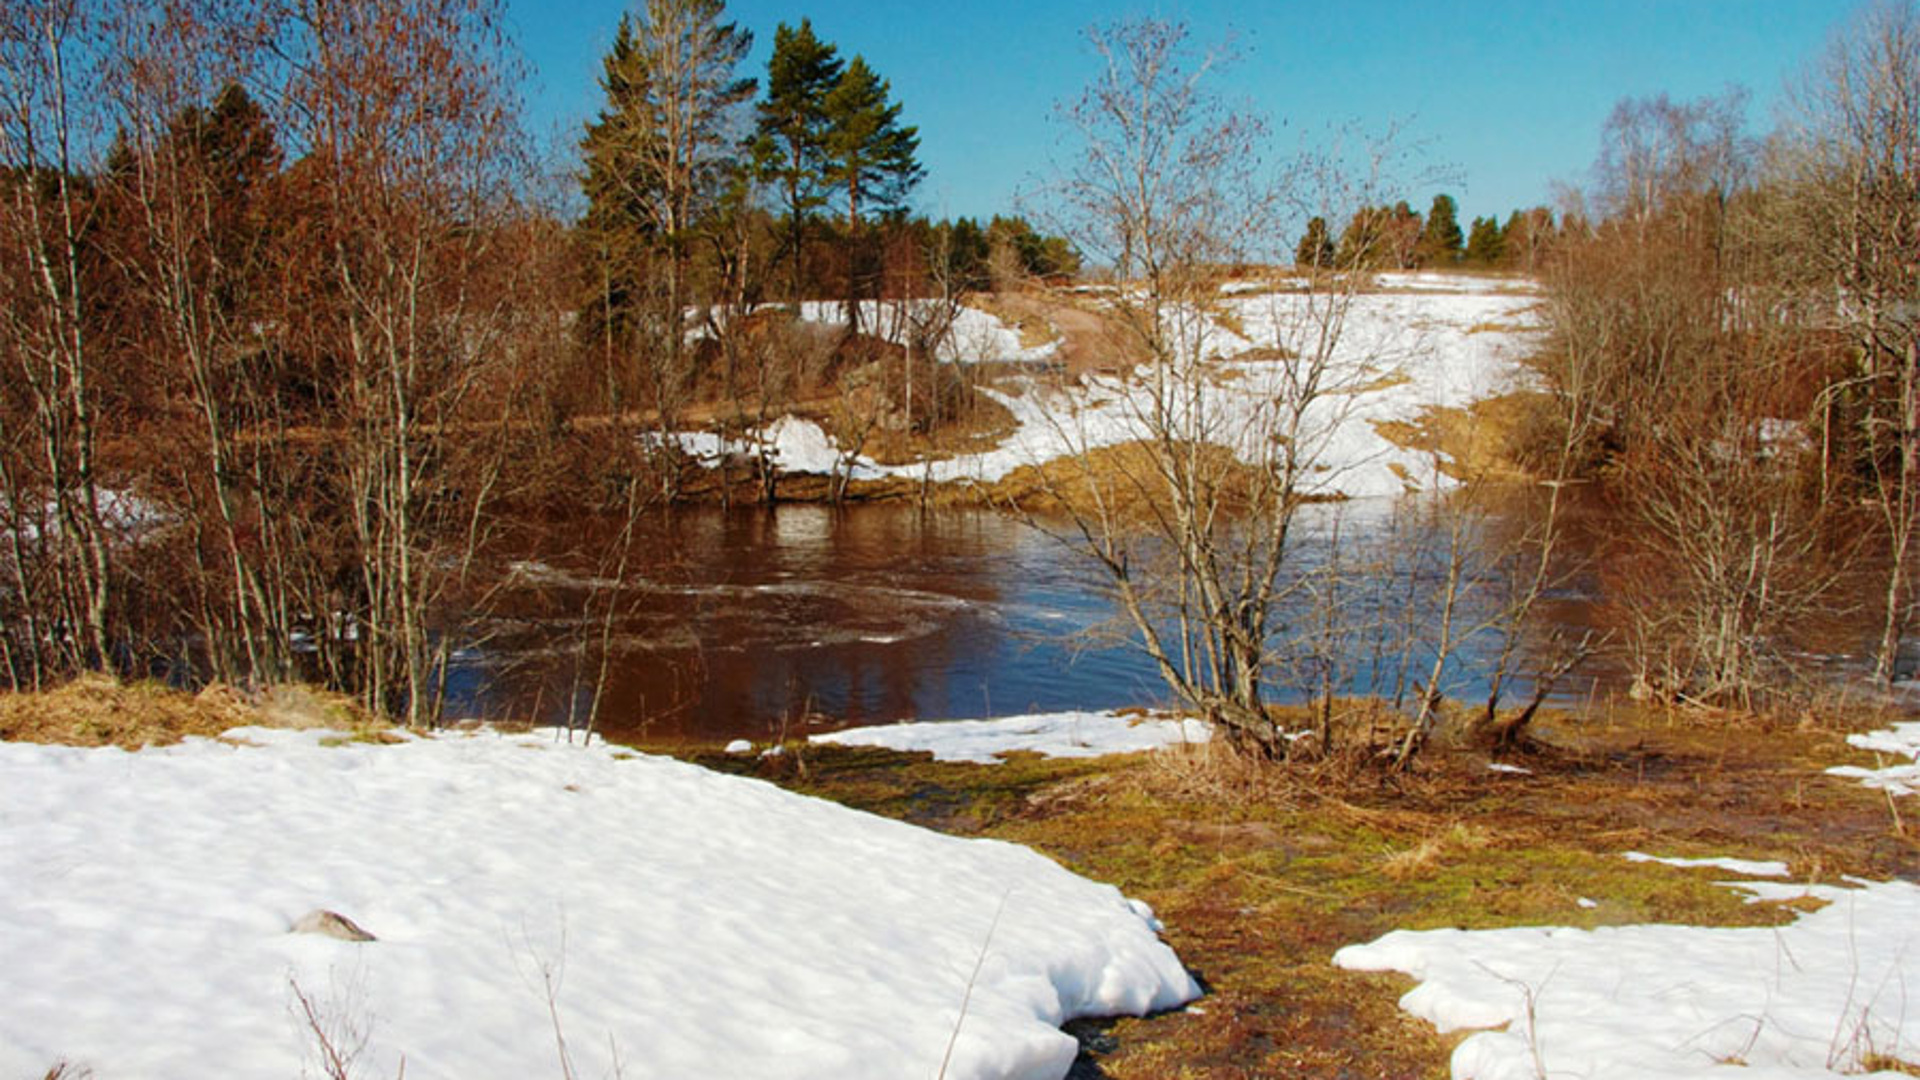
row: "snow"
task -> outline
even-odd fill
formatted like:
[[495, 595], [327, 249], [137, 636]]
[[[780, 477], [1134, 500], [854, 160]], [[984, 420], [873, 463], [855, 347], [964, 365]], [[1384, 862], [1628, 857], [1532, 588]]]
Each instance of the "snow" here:
[[[1920, 884], [1847, 879], [1849, 887], [1751, 881], [1723, 883], [1758, 901], [1814, 900], [1825, 905], [1776, 929], [1646, 925], [1596, 928], [1534, 927], [1492, 930], [1393, 931], [1367, 944], [1344, 947], [1332, 958], [1337, 966], [1360, 971], [1399, 971], [1418, 981], [1399, 1004], [1443, 1032], [1478, 1029], [1456, 1047], [1451, 1065], [1455, 1080], [1535, 1080], [1543, 1076], [1784, 1080], [1857, 1074], [1892, 1059], [1920, 1065], [1920, 1013], [1907, 999], [1920, 985]], [[1849, 736], [1854, 747], [1907, 759], [1908, 764], [1873, 770], [1845, 765], [1827, 770], [1903, 796], [1920, 789], [1920, 722], [1903, 722], [1883, 731]], [[1681, 867], [1707, 867], [1755, 876], [1785, 877], [1786, 864], [1726, 858], [1675, 858], [1628, 852], [1629, 860]]]
[[1850, 888], [1745, 882], [1738, 887], [1765, 901], [1811, 897], [1827, 905], [1778, 928], [1711, 928], [1645, 925], [1581, 929], [1540, 927], [1477, 931], [1394, 931], [1368, 944], [1342, 948], [1334, 964], [1353, 970], [1403, 972], [1420, 983], [1401, 998], [1400, 1006], [1444, 1032], [1480, 1028], [1456, 1047], [1451, 1064], [1455, 1080], [1537, 1080], [1540, 1076], [1786, 1080], [1861, 1072], [1863, 1060], [1877, 1054], [1920, 1063], [1920, 1009], [1911, 1008], [1909, 992], [1920, 988], [1920, 886], [1896, 880]]
[[[0, 743], [0, 1001], [0, 1076], [38, 1076], [58, 1060], [90, 1068], [94, 1077], [286, 1077], [319, 1072], [292, 987], [297, 983], [327, 1024], [357, 1028], [367, 1039], [355, 1075], [429, 1077], [560, 1076], [554, 1024], [562, 1026], [574, 1075], [644, 1077], [724, 1076], [863, 1077], [933, 1076], [958, 1025], [950, 1077], [1061, 1077], [1075, 1055], [1075, 1041], [1056, 1026], [1070, 1017], [1172, 1008], [1199, 992], [1143, 907], [1016, 844], [954, 838], [665, 759], [488, 732], [373, 746], [305, 733], [252, 729], [142, 752]], [[316, 907], [344, 915], [378, 938], [365, 944], [287, 931]]]
[[1627, 860], [1639, 863], [1650, 863], [1682, 868], [1710, 868], [1753, 877], [1787, 877], [1790, 872], [1786, 863], [1778, 861], [1760, 861], [1723, 857], [1690, 858], [1658, 856], [1631, 850], [1623, 855]]
[[[1460, 408], [1509, 389], [1523, 378], [1517, 362], [1535, 346], [1541, 329], [1532, 284], [1522, 280], [1425, 273], [1379, 276], [1388, 291], [1358, 295], [1347, 310], [1319, 397], [1307, 412], [1299, 441], [1312, 466], [1304, 487], [1316, 494], [1361, 497], [1398, 495], [1409, 485], [1446, 485], [1427, 453], [1397, 447], [1379, 431], [1383, 422], [1415, 422], [1428, 406]], [[1152, 402], [1144, 369], [1125, 375], [1090, 376], [1062, 388], [1026, 376], [981, 391], [1010, 410], [1017, 427], [993, 449], [936, 461], [883, 466], [861, 456], [849, 460], [818, 424], [788, 416], [752, 438], [776, 445], [778, 467], [789, 473], [843, 471], [855, 479], [897, 477], [938, 482], [994, 483], [1017, 469], [1146, 438]], [[1312, 355], [1318, 327], [1336, 311], [1328, 296], [1228, 282], [1215, 312], [1175, 312], [1169, 325], [1209, 361], [1211, 377], [1198, 408], [1203, 437], [1253, 461], [1273, 444], [1272, 402], [1287, 395], [1293, 362], [1261, 358], [1253, 350], [1281, 347], [1296, 355]], [[986, 312], [965, 308], [947, 359], [1030, 360], [1052, 355], [1057, 343], [1023, 350], [1017, 333]], [[716, 436], [696, 433], [680, 436], [687, 451], [712, 461], [723, 452], [748, 452], [754, 443], [722, 446]], [[835, 303], [804, 304], [803, 317], [836, 322], [841, 316]], [[877, 307], [862, 317], [885, 336], [899, 319]]]
[[1827, 770], [1828, 774], [1857, 779], [1867, 786], [1883, 790], [1894, 796], [1905, 796], [1920, 793], [1920, 722], [1901, 722], [1886, 730], [1848, 736], [1848, 744], [1877, 754], [1906, 759], [1904, 763], [1897, 762], [1877, 768], [1854, 766], [1835, 766]]
[[[1031, 347], [1022, 346], [1018, 330], [1008, 326], [995, 315], [974, 307], [961, 305], [955, 311], [949, 337], [940, 346], [936, 358], [944, 362], [966, 363], [996, 361], [1035, 362], [1051, 358], [1058, 351], [1058, 340]], [[921, 300], [908, 303], [893, 301], [861, 301], [860, 312], [862, 331], [897, 345], [906, 344], [912, 319], [926, 320], [937, 301]], [[845, 326], [845, 304], [837, 301], [812, 301], [801, 304], [801, 319], [825, 325]]]
[[855, 728], [810, 737], [810, 741], [845, 746], [881, 747], [903, 752], [931, 752], [936, 760], [996, 764], [1004, 754], [1023, 751], [1059, 758], [1081, 758], [1158, 749], [1171, 745], [1206, 742], [1212, 731], [1203, 721], [1119, 715], [1113, 712], [1064, 712], [977, 720], [915, 722]]

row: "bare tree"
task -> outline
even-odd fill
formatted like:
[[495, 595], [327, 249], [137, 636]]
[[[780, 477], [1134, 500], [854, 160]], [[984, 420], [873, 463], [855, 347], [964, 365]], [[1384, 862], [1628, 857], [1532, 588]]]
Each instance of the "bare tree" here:
[[1244, 750], [1274, 757], [1284, 746], [1263, 701], [1282, 605], [1303, 589], [1293, 550], [1295, 516], [1312, 492], [1332, 480], [1317, 466], [1364, 367], [1339, 346], [1361, 278], [1354, 274], [1316, 274], [1300, 291], [1274, 295], [1257, 343], [1267, 363], [1241, 366], [1239, 384], [1228, 388], [1218, 374], [1219, 337], [1209, 314], [1220, 295], [1221, 267], [1252, 262], [1281, 244], [1283, 211], [1342, 201], [1369, 195], [1387, 152], [1372, 147], [1361, 184], [1345, 184], [1327, 159], [1301, 164], [1280, 184], [1261, 170], [1265, 125], [1207, 90], [1206, 77], [1229, 58], [1222, 51], [1194, 51], [1183, 26], [1144, 19], [1089, 32], [1101, 71], [1078, 100], [1059, 111], [1082, 149], [1056, 189], [1062, 231], [1091, 258], [1109, 261], [1119, 276], [1104, 313], [1114, 332], [1116, 354], [1148, 357], [1122, 391], [1130, 444], [1099, 450], [1076, 416], [1059, 419], [1059, 433], [1078, 449], [1044, 481], [1070, 517], [1063, 537], [1088, 556], [1112, 590], [1129, 629], [1177, 700], [1204, 714]]
[[[421, 725], [435, 720], [453, 634], [439, 620], [441, 607], [469, 571], [499, 475], [506, 431], [495, 401], [487, 426], [472, 426], [481, 393], [498, 369], [511, 289], [496, 280], [518, 264], [496, 255], [512, 205], [509, 180], [518, 145], [496, 30], [501, 17], [488, 0], [381, 0], [352, 8], [305, 0], [294, 5], [282, 48], [290, 58], [286, 125], [315, 170], [327, 320], [316, 326], [327, 338], [303, 343], [341, 360], [345, 437], [342, 468], [353, 542], [360, 685], [369, 706]], [[478, 430], [495, 438], [458, 438]]]
[[0, 365], [4, 365], [4, 407], [0, 407], [0, 448], [17, 451], [2, 474], [10, 513], [15, 588], [39, 595], [27, 603], [45, 616], [22, 647], [62, 669], [104, 669], [112, 662], [111, 547], [103, 507], [98, 455], [99, 364], [85, 236], [97, 209], [97, 195], [85, 175], [101, 142], [101, 116], [92, 92], [98, 81], [99, 12], [80, 0], [26, 0], [0, 14], [0, 227], [8, 268], [0, 287]]
[[1900, 641], [1912, 624], [1920, 550], [1920, 261], [1914, 257], [1916, 231], [1920, 231], [1920, 12], [1910, 0], [1883, 0], [1863, 8], [1834, 40], [1798, 90], [1780, 162], [1796, 241], [1783, 266], [1810, 288], [1815, 309], [1829, 312], [1859, 352], [1857, 382], [1835, 387], [1835, 393], [1865, 397], [1860, 433], [1864, 466], [1883, 541], [1883, 618], [1874, 671], [1881, 680], [1893, 679]]

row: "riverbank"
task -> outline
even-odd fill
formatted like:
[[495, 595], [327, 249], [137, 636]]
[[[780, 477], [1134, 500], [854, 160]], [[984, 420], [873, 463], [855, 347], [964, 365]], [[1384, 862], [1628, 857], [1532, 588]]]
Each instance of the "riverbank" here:
[[[840, 1014], [890, 1041], [832, 1075], [933, 1073], [961, 1011], [986, 1044], [1032, 1049], [1029, 1066], [984, 1056], [946, 1075], [1060, 1075], [1074, 1049], [1042, 1031], [1077, 1014], [1074, 1077], [1441, 1076], [1471, 1030], [1445, 1034], [1398, 1004], [1409, 977], [1335, 966], [1335, 953], [1406, 930], [1568, 927], [1558, 936], [1645, 925], [1796, 927], [1813, 910], [1856, 910], [1862, 946], [1875, 956], [1920, 957], [1920, 947], [1871, 936], [1872, 904], [1848, 900], [1862, 881], [1920, 880], [1920, 840], [1897, 796], [1828, 768], [1885, 766], [1901, 752], [1881, 715], [1837, 713], [1790, 723], [1605, 707], [1542, 717], [1538, 742], [1498, 758], [1468, 744], [1431, 747], [1414, 776], [1388, 777], [1360, 758], [1250, 769], [1171, 720], [1098, 714], [1002, 721], [1000, 734], [1053, 753], [1104, 750], [1115, 739], [1158, 742], [1164, 750], [1100, 757], [994, 756], [986, 725], [936, 740], [943, 754], [794, 741], [779, 748], [677, 747], [686, 764], [543, 736], [288, 733], [254, 728], [138, 753], [0, 744], [18, 806], [0, 824], [19, 835], [0, 846], [22, 859], [0, 928], [16, 1023], [0, 1032], [6, 1069], [26, 1074], [65, 1059], [97, 1076], [156, 1075], [189, 1031], [243, 1039], [229, 1055], [202, 1048], [191, 1064], [286, 1063], [315, 1048], [294, 984], [342, 1031], [372, 1032], [358, 1075], [391, 1076], [401, 1050], [415, 1076], [465, 1045], [521, 1075], [560, 1075], [556, 1035], [584, 1062], [614, 1045], [626, 1075], [705, 1074], [737, 1045], [823, 1062]], [[1893, 1041], [1860, 1021], [1861, 1008], [1908, 1026], [1881, 986], [1863, 987], [1818, 1039], [1849, 1023], [1879, 1041], [1854, 1065], [1908, 1069], [1920, 1040]], [[307, 905], [339, 910], [381, 940], [358, 944], [286, 933]], [[69, 939], [111, 942], [111, 973], [33, 951]], [[80, 1038], [89, 1029], [151, 1053], [130, 1072]], [[272, 1004], [270, 1026], [240, 1035], [232, 1003], [252, 995]], [[167, 947], [210, 948], [227, 958], [210, 968], [155, 959]], [[86, 854], [134, 825], [141, 840], [110, 859]], [[1160, 1010], [1182, 998], [1180, 964], [1206, 994], [1185, 1009]], [[632, 1027], [690, 1009], [671, 1036]], [[134, 893], [123, 887], [151, 855], [160, 876]], [[858, 1004], [869, 991], [900, 1001], [886, 1016]], [[1579, 1068], [1562, 1045], [1547, 1046], [1549, 1068]], [[257, 834], [280, 854], [263, 863], [244, 847]], [[1153, 908], [1163, 946], [1125, 895]], [[1780, 870], [1741, 892], [1717, 882]], [[1425, 1000], [1475, 1000], [1457, 988], [1424, 991]], [[729, 1032], [724, 1045], [692, 1042], [691, 1030]], [[1766, 1076], [1828, 1076], [1822, 1063]], [[1027, 903], [1065, 896], [1031, 923]], [[737, 881], [726, 867], [738, 852], [752, 872]], [[1744, 862], [1672, 865], [1638, 856]], [[896, 834], [868, 814], [923, 828]], [[849, 889], [849, 866], [878, 874]], [[841, 980], [845, 956], [866, 957]]]
[[[1920, 952], [1911, 925], [1895, 924], [1906, 944], [1868, 926], [1871, 898], [1849, 899], [1861, 882], [1920, 881], [1920, 846], [1908, 808], [1828, 767], [1876, 760], [1847, 736], [1886, 719], [1862, 713], [1788, 724], [1620, 707], [1581, 717], [1559, 712], [1543, 720], [1543, 742], [1497, 760], [1469, 746], [1434, 747], [1415, 776], [1391, 779], [1353, 761], [1250, 771], [1204, 747], [1083, 761], [1016, 755], [1000, 765], [952, 763], [879, 750], [824, 746], [764, 760], [716, 753], [695, 758], [714, 768], [755, 772], [793, 788], [962, 835], [1015, 840], [1152, 904], [1166, 924], [1166, 939], [1207, 987], [1207, 997], [1182, 1012], [1076, 1027], [1085, 1052], [1075, 1076], [1220, 1078], [1275, 1075], [1441, 1078], [1473, 1026], [1445, 1034], [1398, 1004], [1415, 982], [1404, 975], [1337, 968], [1334, 954], [1400, 930], [1565, 927], [1556, 939], [1593, 931], [1603, 952], [1615, 926], [1787, 927], [1817, 908], [1834, 913], [1806, 928], [1810, 952], [1830, 945], [1830, 926], [1856, 917], [1861, 951], [1907, 964]], [[1746, 1050], [1755, 1075], [1807, 1078], [1862, 1070], [1843, 1044], [1868, 1015], [1906, 1028], [1896, 1048], [1882, 1035], [1867, 1068], [1916, 1070], [1920, 1053], [1912, 1010], [1898, 1010], [1900, 971], [1876, 986], [1821, 985], [1807, 991], [1829, 1014], [1768, 1017], [1738, 1033], [1767, 1036]], [[1738, 1012], [1752, 996], [1804, 988], [1756, 974], [1727, 994], [1728, 961], [1745, 961], [1740, 941], [1698, 932], [1718, 967], [1648, 971], [1618, 970], [1620, 1000], [1663, 1011], [1671, 1001], [1638, 988], [1687, 984]], [[1575, 1001], [1575, 1029], [1591, 1006], [1571, 964], [1559, 982], [1506, 986], [1512, 1010], [1537, 993], [1543, 1018], [1557, 994]], [[1615, 1075], [1584, 1071], [1575, 1045], [1541, 1021], [1550, 1074]], [[1714, 863], [1725, 858], [1781, 863], [1785, 874], [1739, 890], [1719, 883], [1745, 877]], [[1819, 1045], [1819, 1061], [1780, 1064], [1776, 1020]], [[1631, 1051], [1693, 1067], [1686, 1048], [1654, 1045], [1668, 1031], [1650, 1020]], [[1718, 1047], [1727, 1038], [1708, 1011], [1688, 1014], [1703, 1045]], [[1507, 1077], [1493, 1056], [1454, 1066], [1454, 1076]], [[1618, 1017], [1601, 1017], [1587, 1031], [1621, 1043]], [[1628, 858], [1629, 853], [1710, 860], [1699, 867]], [[1518, 1014], [1487, 1015], [1483, 1001], [1478, 1024], [1498, 1027]], [[1832, 976], [1835, 963], [1807, 957], [1809, 970]], [[1450, 1000], [1444, 987], [1422, 992], [1426, 1002]]]

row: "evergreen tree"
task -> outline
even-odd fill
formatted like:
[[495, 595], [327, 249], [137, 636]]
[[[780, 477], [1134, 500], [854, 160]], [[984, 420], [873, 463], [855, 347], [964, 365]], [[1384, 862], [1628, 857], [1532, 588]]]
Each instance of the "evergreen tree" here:
[[783, 23], [777, 29], [768, 68], [767, 97], [757, 105], [758, 120], [752, 151], [759, 175], [777, 186], [788, 218], [785, 253], [789, 261], [791, 295], [798, 300], [800, 293], [801, 251], [807, 215], [824, 203], [826, 140], [830, 125], [825, 101], [839, 81], [844, 66], [832, 44], [818, 40], [809, 21], [803, 18], [797, 30]]
[[1435, 197], [1430, 208], [1421, 237], [1419, 254], [1422, 264], [1446, 265], [1456, 262], [1461, 258], [1463, 238], [1457, 219], [1457, 206], [1452, 196], [1441, 194]]
[[1503, 231], [1495, 217], [1475, 217], [1472, 223], [1465, 253], [1466, 260], [1479, 266], [1493, 266], [1501, 260], [1504, 238]]
[[859, 331], [858, 303], [871, 275], [862, 234], [862, 209], [885, 211], [900, 208], [923, 174], [917, 159], [917, 128], [899, 125], [900, 104], [889, 100], [890, 85], [874, 73], [861, 56], [852, 58], [823, 104], [829, 125], [824, 143], [824, 178], [845, 202], [849, 264], [847, 315], [850, 331]]
[[1305, 233], [1297, 245], [1295, 259], [1297, 267], [1324, 268], [1333, 265], [1336, 252], [1326, 219], [1321, 216], [1314, 216], [1309, 220]]
[[640, 358], [651, 379], [663, 421], [668, 393], [688, 376], [683, 363], [685, 307], [690, 297], [690, 241], [695, 224], [724, 197], [738, 168], [733, 122], [735, 110], [754, 94], [755, 81], [733, 75], [751, 46], [751, 33], [723, 20], [724, 0], [648, 0], [638, 18], [623, 16], [604, 67], [605, 106], [587, 126], [582, 146], [586, 162], [584, 186], [589, 205], [582, 232], [599, 269], [583, 326], [597, 332], [608, 361], [641, 343], [632, 335], [650, 318], [640, 300], [648, 285], [658, 284], [650, 321], [658, 336], [653, 348], [640, 347]]
[[916, 127], [899, 125], [900, 104], [889, 101], [890, 85], [871, 70], [861, 57], [855, 55], [824, 102], [829, 125], [825, 141], [825, 177], [844, 196], [849, 228], [858, 229], [863, 203], [874, 209], [898, 208], [924, 174], [915, 156], [919, 145]]

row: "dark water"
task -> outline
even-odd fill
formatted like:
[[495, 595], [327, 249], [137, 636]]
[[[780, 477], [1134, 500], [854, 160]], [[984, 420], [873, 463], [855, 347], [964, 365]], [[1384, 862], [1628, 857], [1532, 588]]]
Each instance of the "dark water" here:
[[[901, 507], [789, 505], [767, 510], [690, 509], [644, 522], [624, 589], [611, 589], [609, 568], [561, 550], [550, 535], [511, 571], [494, 613], [481, 622], [490, 637], [465, 653], [454, 688], [454, 713], [584, 719], [599, 672], [601, 634], [611, 629], [599, 726], [612, 733], [656, 738], [766, 738], [812, 714], [842, 722], [971, 717], [1027, 711], [1111, 707], [1157, 700], [1161, 693], [1151, 672], [1130, 651], [1088, 637], [1108, 610], [1074, 557], [1046, 537], [1004, 516], [976, 510], [925, 514]], [[613, 531], [606, 526], [576, 538], [581, 548], [601, 547]]]
[[[1110, 606], [1084, 556], [1018, 520], [985, 509], [935, 512], [884, 504], [840, 508], [806, 504], [733, 511], [690, 509], [642, 521], [620, 588], [606, 556], [617, 532], [614, 522], [577, 522], [531, 530], [519, 541], [452, 680], [451, 714], [585, 722], [607, 649], [598, 727], [613, 736], [657, 740], [767, 738], [842, 724], [954, 718], [1160, 703], [1166, 694], [1149, 662], [1115, 638]], [[1296, 534], [1298, 565], [1317, 569], [1339, 559], [1344, 583], [1332, 597], [1307, 588], [1283, 611], [1284, 633], [1309, 641], [1330, 612], [1345, 627], [1334, 649], [1334, 683], [1346, 691], [1409, 695], [1431, 667], [1430, 643], [1402, 644], [1406, 631], [1429, 631], [1438, 620], [1433, 598], [1446, 564], [1446, 539], [1427, 532], [1409, 545], [1408, 526], [1390, 503], [1313, 509]], [[1481, 696], [1501, 637], [1486, 631], [1467, 639], [1444, 679], [1449, 693]], [[1591, 598], [1575, 583], [1545, 606], [1555, 623], [1577, 630], [1592, 620]], [[1311, 658], [1273, 671], [1273, 697], [1284, 700], [1318, 686], [1322, 671]], [[1456, 615], [1462, 628], [1484, 618], [1496, 590], [1483, 587]], [[1604, 668], [1562, 684], [1558, 697], [1580, 697], [1607, 674]]]

